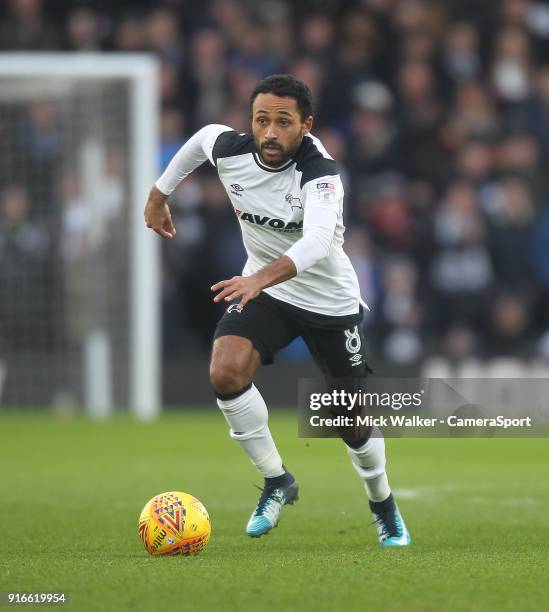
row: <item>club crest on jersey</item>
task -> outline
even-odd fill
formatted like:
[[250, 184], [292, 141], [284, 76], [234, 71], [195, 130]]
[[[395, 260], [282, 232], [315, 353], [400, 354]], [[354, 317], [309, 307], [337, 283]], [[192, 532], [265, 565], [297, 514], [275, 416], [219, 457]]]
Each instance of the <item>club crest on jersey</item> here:
[[319, 202], [324, 203], [335, 202], [335, 187], [333, 183], [329, 182], [320, 182], [316, 184], [317, 190], [317, 195]]
[[238, 197], [242, 197], [242, 193], [240, 193], [244, 191], [244, 188], [240, 185], [236, 183], [230, 185], [231, 191], [232, 194], [238, 196]]
[[285, 195], [285, 200], [290, 206], [292, 210], [295, 209], [303, 209], [303, 206], [299, 197], [295, 197], [290, 193], [289, 193]]

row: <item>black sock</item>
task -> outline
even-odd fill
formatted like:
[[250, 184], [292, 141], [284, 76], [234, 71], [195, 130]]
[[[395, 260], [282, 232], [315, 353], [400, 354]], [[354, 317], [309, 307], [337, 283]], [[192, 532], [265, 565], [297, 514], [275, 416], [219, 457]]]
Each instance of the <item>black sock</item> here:
[[392, 493], [388, 497], [388, 498], [383, 501], [379, 502], [369, 500], [369, 504], [371, 511], [377, 514], [384, 514], [394, 509], [395, 505], [394, 499]]
[[364, 446], [369, 439], [369, 437], [364, 437], [357, 440], [355, 440], [343, 439], [344, 443], [350, 448], [355, 450], [360, 448]]
[[238, 391], [234, 393], [228, 394], [220, 394], [214, 391], [215, 394], [217, 398], [223, 401], [228, 401], [234, 399], [235, 399], [249, 390], [252, 386], [252, 382], [251, 382], [243, 388]]
[[357, 439], [353, 437], [354, 438], [346, 438], [343, 436], [342, 438], [345, 444], [352, 449], [356, 450], [364, 446], [370, 438], [372, 433], [372, 427], [369, 427], [362, 437]]
[[264, 478], [265, 487], [272, 488], [284, 487], [288, 486], [293, 483], [295, 479], [290, 473], [286, 471], [285, 473], [279, 476], [270, 478]]

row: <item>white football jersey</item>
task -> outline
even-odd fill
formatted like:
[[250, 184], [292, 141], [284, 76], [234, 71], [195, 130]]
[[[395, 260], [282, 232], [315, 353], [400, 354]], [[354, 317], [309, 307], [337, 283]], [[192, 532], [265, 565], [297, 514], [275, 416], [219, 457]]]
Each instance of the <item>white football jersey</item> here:
[[[314, 215], [315, 209], [331, 209], [337, 214], [337, 221], [328, 255], [292, 278], [263, 290], [272, 297], [306, 310], [325, 315], [338, 316], [357, 314], [361, 302], [357, 277], [350, 261], [343, 249], [344, 229], [342, 212], [344, 192], [335, 162], [317, 138], [306, 134], [299, 149], [290, 161], [280, 168], [265, 166], [258, 155], [252, 135], [234, 131], [225, 126], [212, 125], [202, 130], [202, 150], [216, 168], [240, 224], [248, 258], [242, 274], [248, 277], [285, 254], [303, 235], [304, 214]], [[175, 159], [155, 185], [164, 193], [171, 193], [175, 185], [194, 168], [199, 160], [195, 154], [186, 167]]]

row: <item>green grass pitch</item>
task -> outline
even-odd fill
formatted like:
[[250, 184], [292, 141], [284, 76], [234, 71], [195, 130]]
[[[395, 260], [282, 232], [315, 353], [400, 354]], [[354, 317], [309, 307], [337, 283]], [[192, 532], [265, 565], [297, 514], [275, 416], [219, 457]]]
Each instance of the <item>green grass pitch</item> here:
[[[251, 486], [262, 482], [236, 443], [229, 439], [224, 418], [214, 410], [171, 413], [151, 425], [120, 418], [101, 424], [78, 418], [60, 420], [50, 415], [0, 415], [0, 591], [66, 591], [70, 596], [69, 610], [236, 610], [240, 611], [287, 610], [520, 611], [545, 609], [549, 596], [549, 445], [547, 439], [438, 440], [404, 439], [387, 441], [390, 479], [413, 539], [411, 548], [387, 551], [378, 546], [362, 486], [338, 440], [299, 440], [295, 414], [273, 410], [270, 424], [287, 466], [301, 482], [300, 503], [284, 509], [279, 527], [261, 540], [246, 538], [243, 529], [260, 492]], [[202, 555], [192, 558], [151, 558], [143, 548], [137, 533], [137, 517], [148, 498], [167, 490], [182, 490], [198, 496], [209, 510], [213, 527], [211, 543]]]

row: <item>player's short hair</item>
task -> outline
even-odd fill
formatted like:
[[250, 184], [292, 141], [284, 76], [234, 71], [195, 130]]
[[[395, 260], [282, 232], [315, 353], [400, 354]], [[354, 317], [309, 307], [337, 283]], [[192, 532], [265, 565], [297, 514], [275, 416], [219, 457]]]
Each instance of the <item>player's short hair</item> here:
[[312, 93], [307, 85], [290, 74], [276, 74], [267, 77], [258, 83], [254, 89], [250, 97], [250, 114], [252, 110], [253, 103], [258, 94], [263, 93], [269, 93], [281, 97], [289, 97], [295, 99], [300, 112], [302, 121], [313, 115], [313, 104]]

